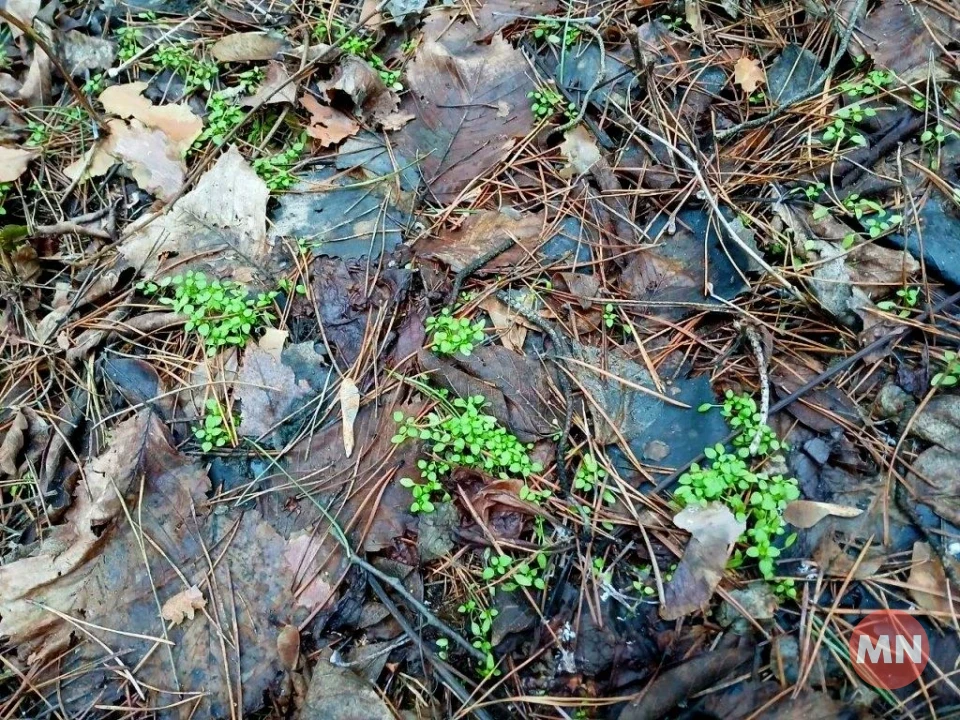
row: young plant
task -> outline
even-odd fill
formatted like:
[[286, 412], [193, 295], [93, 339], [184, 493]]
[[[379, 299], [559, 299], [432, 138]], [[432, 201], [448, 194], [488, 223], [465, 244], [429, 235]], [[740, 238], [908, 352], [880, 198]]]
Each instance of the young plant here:
[[474, 323], [468, 317], [458, 318], [453, 316], [449, 308], [444, 308], [439, 316], [432, 316], [427, 318], [425, 325], [427, 332], [432, 334], [430, 346], [437, 355], [452, 355], [459, 353], [468, 357], [471, 353], [475, 344], [481, 343], [484, 339], [484, 331], [485, 323], [482, 319]]
[[131, 26], [116, 28], [115, 34], [117, 39], [118, 53], [117, 57], [122, 64], [132, 59], [142, 48], [142, 44], [143, 33], [139, 28]]
[[[600, 485], [607, 476], [607, 472], [600, 465], [594, 456], [588, 453], [584, 455], [573, 481], [573, 488], [587, 493], [592, 492]], [[603, 500], [608, 504], [612, 504], [616, 502], [615, 495], [608, 489], [604, 489], [602, 495]]]
[[438, 648], [437, 655], [441, 660], [447, 660], [448, 658], [449, 640], [444, 637], [440, 637], [435, 642]]
[[[750, 450], [759, 432], [760, 442], [754, 457], [762, 458], [771, 451], [779, 450], [782, 446], [770, 429], [761, 424], [753, 399], [727, 391], [722, 411], [732, 427], [742, 431], [734, 441], [737, 452], [728, 452], [721, 443], [704, 449], [704, 454], [711, 463], [703, 467], [695, 463], [679, 480], [680, 485], [673, 497], [680, 507], [718, 501], [726, 505], [740, 522], [746, 522], [747, 529], [738, 541], [745, 550], [736, 549], [729, 565], [737, 568], [747, 557], [757, 560], [761, 576], [770, 581], [774, 576], [774, 561], [781, 549], [775, 544], [786, 531], [783, 513], [788, 503], [800, 496], [797, 479], [752, 470], [745, 461], [751, 456]], [[796, 538], [795, 533], [785, 539], [784, 547], [792, 544]], [[700, 411], [710, 409], [707, 403]]]
[[888, 73], [878, 70], [870, 71], [861, 81], [849, 81], [841, 83], [839, 87], [840, 91], [846, 94], [852, 98], [863, 97], [870, 97], [882, 91], [884, 87], [892, 82], [892, 76]]
[[286, 190], [296, 184], [297, 179], [292, 170], [304, 152], [306, 145], [305, 137], [301, 136], [287, 148], [276, 155], [257, 158], [253, 162], [253, 169], [264, 181], [270, 191]]
[[679, 16], [672, 16], [668, 14], [660, 16], [660, 21], [666, 26], [668, 30], [675, 32], [679, 30], [684, 22], [683, 18]]
[[532, 33], [535, 40], [565, 47], [569, 47], [575, 44], [581, 36], [581, 32], [576, 26], [569, 23], [562, 23], [558, 20], [554, 19], [546, 19], [538, 23], [534, 27]]
[[209, 92], [212, 88], [212, 84], [219, 74], [219, 68], [215, 61], [203, 59], [197, 59], [194, 55], [194, 45], [187, 40], [181, 39], [173, 43], [159, 47], [151, 57], [151, 62], [158, 67], [169, 70], [180, 77], [184, 81], [185, 93], [189, 94], [202, 87]]
[[256, 327], [276, 319], [269, 311], [278, 292], [262, 293], [252, 297], [240, 283], [209, 279], [202, 272], [189, 271], [183, 275], [169, 276], [157, 282], [142, 282], [136, 287], [148, 296], [158, 296], [161, 304], [188, 318], [184, 328], [188, 332], [196, 332], [202, 339], [209, 353], [213, 353], [227, 345], [243, 347]]
[[779, 578], [774, 581], [773, 591], [781, 602], [788, 600], [797, 600], [797, 591], [795, 581], [790, 578]]
[[920, 288], [910, 287], [905, 287], [897, 290], [896, 295], [900, 302], [891, 300], [878, 302], [877, 307], [882, 310], [890, 312], [896, 312], [900, 318], [906, 318], [911, 316], [912, 310], [916, 309], [920, 298]]
[[542, 86], [536, 90], [528, 92], [527, 97], [532, 100], [531, 107], [535, 121], [547, 121], [562, 113], [568, 119], [576, 118], [576, 106], [573, 102], [567, 103], [559, 92], [553, 86]]
[[218, 147], [224, 143], [229, 133], [242, 122], [245, 112], [225, 91], [211, 93], [207, 102], [207, 114], [204, 129], [193, 145], [193, 150], [200, 150], [208, 140]]
[[458, 613], [466, 615], [471, 637], [471, 644], [484, 654], [484, 660], [478, 669], [482, 677], [486, 678], [499, 675], [500, 671], [496, 667], [496, 662], [492, 652], [492, 644], [491, 640], [493, 619], [500, 613], [494, 608], [484, 608], [473, 598], [458, 607]]
[[12, 188], [13, 187], [12, 183], [0, 183], [0, 216], [5, 215], [7, 212], [4, 205], [7, 195]]
[[202, 419], [201, 424], [192, 428], [195, 437], [201, 444], [202, 451], [206, 453], [215, 448], [219, 448], [234, 440], [236, 418], [225, 418], [220, 404], [215, 398], [210, 398], [205, 402], [206, 413]]
[[876, 111], [871, 108], [861, 108], [857, 106], [848, 106], [835, 111], [833, 123], [824, 131], [823, 142], [832, 143], [837, 147], [844, 143], [860, 146], [866, 145], [867, 141], [864, 135], [855, 129], [855, 124], [875, 115]]
[[486, 402], [482, 395], [456, 399], [451, 403], [444, 400], [439, 407], [442, 412], [432, 411], [420, 424], [412, 417], [405, 418], [398, 410], [393, 417], [399, 426], [391, 441], [397, 445], [409, 439], [424, 441], [427, 445], [428, 458], [418, 460], [418, 468], [425, 483], [419, 484], [408, 478], [401, 479], [401, 484], [411, 489], [414, 496], [411, 512], [432, 512], [437, 492], [447, 496], [440, 481], [449, 474], [453, 467], [465, 467], [482, 471], [503, 479], [514, 477], [526, 478], [542, 469], [539, 463], [532, 463], [526, 450], [532, 449], [532, 443], [525, 447], [492, 416], [482, 412]]
[[955, 351], [944, 351], [942, 359], [945, 364], [943, 370], [935, 374], [931, 380], [931, 384], [935, 387], [955, 387], [960, 379], [960, 359]]
[[607, 329], [613, 329], [618, 321], [618, 316], [614, 305], [609, 303], [605, 305], [603, 313], [603, 320], [604, 324]]

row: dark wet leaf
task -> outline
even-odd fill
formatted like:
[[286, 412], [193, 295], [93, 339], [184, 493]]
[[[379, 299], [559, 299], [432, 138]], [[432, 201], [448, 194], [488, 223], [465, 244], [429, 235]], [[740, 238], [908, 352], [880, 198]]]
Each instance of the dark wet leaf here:
[[320, 656], [315, 666], [304, 705], [298, 717], [302, 720], [312, 720], [322, 718], [326, 720], [394, 720], [394, 715], [384, 703], [376, 689], [365, 679], [348, 668], [339, 667], [331, 663], [329, 659]]
[[907, 480], [917, 501], [928, 506], [940, 517], [955, 525], [960, 525], [960, 454], [935, 446], [921, 453], [913, 462]]
[[415, 115], [415, 119], [393, 136], [404, 157], [418, 161], [432, 200], [441, 204], [452, 201], [461, 191], [496, 165], [506, 154], [517, 138], [524, 136], [534, 124], [526, 94], [534, 87], [526, 68], [522, 54], [501, 37], [495, 35], [489, 45], [478, 45], [457, 49], [451, 48], [446, 39], [426, 40], [407, 69], [409, 92], [404, 95], [401, 110]]
[[807, 49], [792, 43], [784, 48], [767, 70], [768, 95], [771, 99], [780, 104], [786, 104], [813, 88], [814, 83], [822, 71], [817, 57]]
[[910, 253], [916, 257], [923, 257], [927, 269], [932, 271], [945, 280], [955, 285], [960, 284], [960, 248], [952, 239], [960, 236], [960, 213], [955, 202], [933, 186], [929, 196], [920, 208], [919, 215], [920, 235], [914, 222], [908, 223], [907, 238], [900, 234], [890, 235], [888, 239], [896, 247], [909, 249]]
[[490, 269], [514, 267], [535, 251], [544, 226], [543, 216], [536, 214], [522, 214], [515, 211], [485, 211], [468, 217], [458, 229], [444, 232], [426, 238], [415, 247], [419, 258], [441, 261], [455, 273], [508, 240], [514, 240], [514, 245], [492, 259], [482, 267]]
[[256, 344], [251, 344], [245, 349], [236, 385], [236, 396], [240, 401], [241, 423], [238, 429], [239, 434], [258, 438], [268, 434], [284, 421], [295, 410], [299, 408], [310, 391], [310, 385], [304, 380], [297, 381], [294, 371], [279, 359]]

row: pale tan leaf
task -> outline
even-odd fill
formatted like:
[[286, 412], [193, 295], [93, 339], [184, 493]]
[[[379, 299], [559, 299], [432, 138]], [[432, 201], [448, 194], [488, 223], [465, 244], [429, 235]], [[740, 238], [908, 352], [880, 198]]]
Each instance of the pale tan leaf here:
[[684, 9], [685, 19], [694, 32], [700, 32], [703, 26], [700, 8], [700, 0], [684, 0]]
[[291, 625], [284, 625], [279, 632], [277, 639], [277, 651], [282, 665], [289, 672], [295, 670], [299, 660], [300, 650], [300, 634], [297, 628]]
[[829, 503], [804, 500], [797, 500], [788, 504], [784, 512], [784, 520], [789, 524], [797, 528], [806, 529], [812, 527], [825, 518], [829, 516], [848, 518], [860, 516], [863, 511], [857, 508]]
[[355, 134], [359, 131], [360, 125], [351, 117], [333, 108], [320, 104], [312, 95], [304, 95], [300, 101], [303, 106], [311, 115], [310, 123], [306, 130], [308, 135], [318, 140], [322, 147], [330, 147]]
[[765, 82], [765, 76], [764, 71], [758, 60], [750, 58], [746, 56], [741, 56], [734, 65], [734, 76], [735, 80], [748, 95], [754, 93], [759, 85]]
[[113, 120], [108, 123], [111, 135], [107, 151], [129, 168], [132, 176], [140, 188], [165, 201], [173, 199], [183, 186], [186, 171], [186, 167], [178, 149], [167, 134], [158, 129], [150, 129], [134, 119], [129, 125], [119, 120]]
[[260, 32], [246, 32], [228, 35], [223, 37], [212, 46], [211, 53], [216, 60], [222, 63], [271, 60], [286, 46], [286, 40], [282, 35]]
[[0, 447], [0, 473], [17, 480], [18, 466], [16, 460], [24, 445], [25, 439], [25, 432], [29, 426], [29, 420], [21, 409], [15, 417], [6, 434]]
[[18, 179], [25, 171], [30, 161], [39, 155], [38, 151], [5, 146], [0, 146], [0, 182], [12, 182]]
[[565, 140], [560, 146], [560, 152], [567, 161], [567, 165], [560, 170], [560, 175], [566, 178], [577, 177], [586, 173], [600, 160], [601, 156], [594, 137], [583, 125], [578, 125], [566, 133]]
[[201, 592], [197, 586], [193, 585], [168, 599], [161, 608], [161, 616], [174, 625], [178, 625], [188, 618], [193, 620], [196, 610], [201, 610], [206, 606], [206, 602]]
[[[32, 25], [33, 21], [41, 6], [41, 0], [8, 0], [5, 4], [5, 8], [7, 12], [28, 27]], [[21, 29], [12, 23], [3, 23], [9, 26], [12, 39], [18, 39], [23, 33]]]
[[951, 604], [947, 597], [947, 578], [940, 558], [936, 557], [927, 543], [918, 541], [914, 543], [908, 585], [911, 595], [918, 606], [927, 611], [949, 614], [953, 611], [960, 611], [960, 599], [957, 595], [957, 589], [950, 587], [955, 608], [951, 609]]
[[110, 87], [103, 91], [99, 98], [106, 112], [124, 118], [135, 118], [147, 126], [160, 130], [169, 137], [177, 151], [181, 154], [190, 148], [203, 129], [203, 121], [184, 104], [175, 104], [156, 106], [141, 94], [148, 87], [146, 82], [134, 82]]
[[341, 382], [339, 393], [339, 398], [342, 414], [344, 448], [347, 458], [351, 456], [354, 446], [354, 425], [360, 405], [360, 393], [354, 381], [348, 377], [344, 377]]
[[264, 82], [255, 94], [241, 100], [241, 105], [248, 107], [264, 104], [287, 103], [293, 104], [296, 100], [297, 84], [292, 81], [284, 65], [276, 61], [269, 61]]
[[88, 150], [76, 161], [64, 168], [63, 172], [71, 181], [84, 180], [104, 176], [117, 161], [109, 151], [110, 137], [98, 142]]
[[415, 118], [414, 114], [398, 110], [398, 111], [390, 114], [382, 118], [380, 125], [384, 131], [396, 131], [402, 129], [404, 126]]
[[289, 334], [288, 331], [281, 330], [274, 328], [266, 328], [258, 343], [261, 349], [268, 353], [278, 362], [280, 361], [283, 348]]

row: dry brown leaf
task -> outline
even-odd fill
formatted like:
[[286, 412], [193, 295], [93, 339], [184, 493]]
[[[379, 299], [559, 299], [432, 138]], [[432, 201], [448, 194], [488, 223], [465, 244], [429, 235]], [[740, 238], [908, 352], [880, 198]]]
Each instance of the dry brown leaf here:
[[169, 137], [177, 151], [181, 154], [188, 150], [203, 131], [203, 121], [184, 104], [173, 104], [156, 106], [142, 95], [148, 84], [142, 81], [108, 87], [98, 96], [106, 112], [124, 118], [135, 118], [147, 126], [161, 131]]
[[328, 96], [332, 99], [345, 96], [352, 101], [355, 115], [378, 127], [388, 117], [396, 112], [400, 103], [399, 97], [385, 85], [378, 72], [365, 61], [355, 56], [349, 55], [344, 57], [333, 78], [325, 87]]
[[508, 239], [514, 239], [515, 245], [491, 260], [484, 268], [492, 269], [512, 267], [529, 256], [537, 247], [543, 228], [543, 217], [538, 214], [520, 214], [513, 211], [497, 211], [487, 210], [467, 218], [459, 230], [442, 232], [438, 235], [432, 235], [417, 243], [416, 249], [418, 257], [441, 261], [456, 273], [473, 261]]
[[678, 513], [673, 520], [676, 526], [691, 533], [691, 537], [672, 580], [664, 587], [664, 601], [659, 614], [666, 620], [674, 620], [701, 609], [708, 604], [723, 575], [729, 555], [729, 546], [736, 541], [745, 530], [746, 524], [737, 520], [729, 508], [719, 503], [711, 503], [703, 507], [691, 506]]
[[[178, 200], [165, 215], [151, 222], [144, 221], [120, 246], [120, 252], [129, 263], [140, 268], [148, 276], [160, 270], [163, 254], [173, 254], [200, 258], [194, 265], [201, 264], [219, 278], [229, 277], [241, 282], [248, 282], [260, 272], [269, 272], [274, 265], [272, 248], [267, 240], [266, 217], [269, 190], [236, 148], [232, 145], [201, 178], [193, 190]], [[178, 268], [188, 267], [180, 262]]]
[[296, 605], [312, 611], [322, 609], [334, 595], [336, 583], [344, 561], [336, 543], [328, 536], [325, 541], [316, 534], [301, 533], [293, 537], [287, 542], [283, 554], [285, 565], [295, 579], [293, 589]]
[[765, 83], [765, 76], [763, 68], [757, 59], [750, 58], [746, 56], [741, 56], [734, 65], [734, 79], [748, 95], [754, 93], [759, 85]]
[[233, 62], [262, 61], [272, 59], [286, 46], [286, 40], [282, 35], [262, 32], [246, 32], [227, 35], [218, 40], [211, 48], [211, 53], [216, 60], [222, 63]]
[[863, 513], [861, 509], [831, 503], [802, 500], [797, 500], [788, 504], [784, 512], [783, 518], [789, 524], [797, 528], [806, 529], [812, 527], [825, 518], [831, 516], [846, 518], [857, 517]]
[[345, 376], [341, 381], [339, 392], [339, 401], [342, 414], [343, 440], [346, 457], [351, 457], [354, 446], [354, 425], [360, 404], [360, 393], [354, 381]]
[[206, 605], [206, 601], [197, 585], [193, 585], [168, 599], [161, 607], [161, 616], [174, 625], [178, 625], [188, 618], [192, 620], [196, 610], [202, 610]]
[[15, 182], [26, 170], [30, 161], [39, 155], [39, 151], [5, 146], [0, 146], [0, 182]]
[[296, 101], [297, 85], [291, 79], [284, 65], [277, 61], [270, 61], [267, 66], [264, 83], [260, 86], [255, 94], [242, 100], [240, 104], [246, 107], [258, 106], [262, 104], [288, 103], [292, 104]]
[[411, 113], [401, 111], [397, 111], [381, 119], [381, 128], [387, 132], [400, 130], [416, 117]]
[[814, 551], [813, 559], [822, 568], [824, 573], [832, 577], [848, 577], [853, 573], [853, 579], [864, 580], [873, 577], [886, 561], [886, 554], [881, 550], [875, 547], [869, 548], [857, 565], [857, 557], [843, 547], [831, 536], [825, 535]]
[[306, 131], [309, 136], [318, 140], [321, 147], [330, 147], [355, 134], [359, 131], [360, 125], [351, 117], [333, 108], [320, 104], [312, 95], [304, 95], [300, 101], [303, 106], [311, 115], [310, 123], [307, 127]]
[[[7, 0], [4, 9], [11, 15], [28, 27], [32, 25], [35, 18], [41, 6], [41, 0]], [[24, 33], [21, 29], [12, 23], [3, 23], [10, 28], [11, 37], [14, 39], [18, 38]]]
[[116, 119], [108, 122], [110, 138], [104, 150], [128, 167], [133, 178], [140, 188], [165, 201], [172, 200], [183, 187], [186, 171], [186, 166], [179, 150], [168, 135], [160, 130], [148, 128], [135, 119], [129, 124]]
[[494, 296], [487, 296], [478, 306], [489, 314], [493, 327], [501, 331], [500, 337], [505, 347], [518, 353], [522, 353], [528, 329], [535, 329], [520, 315]]
[[565, 140], [560, 146], [560, 151], [563, 157], [567, 160], [567, 164], [560, 171], [560, 175], [565, 178], [577, 177], [586, 173], [597, 163], [602, 159], [594, 137], [583, 125], [578, 125], [566, 133]]
[[29, 420], [21, 409], [14, 418], [0, 446], [0, 472], [15, 480], [18, 474], [18, 466], [16, 460], [25, 443], [25, 432], [29, 426]]
[[245, 351], [239, 375], [236, 396], [241, 402], [242, 420], [238, 431], [241, 435], [259, 437], [268, 434], [296, 408], [297, 402], [309, 392], [310, 386], [306, 380], [297, 380], [293, 370], [279, 361], [272, 353], [265, 350], [259, 345], [249, 345]]
[[111, 142], [109, 137], [101, 140], [88, 150], [77, 160], [64, 168], [63, 172], [71, 181], [86, 180], [105, 175], [117, 161], [108, 150]]
[[[19, 91], [19, 97], [30, 107], [46, 106], [52, 103], [52, 82], [51, 61], [48, 56], [39, 46], [35, 45], [32, 59], [22, 85]], [[34, 23], [34, 29], [38, 36], [45, 40], [48, 47], [52, 47], [54, 43], [53, 33], [47, 25], [39, 21]]]
[[282, 665], [289, 672], [295, 670], [299, 661], [300, 649], [300, 634], [297, 628], [291, 625], [286, 625], [281, 628], [277, 638], [277, 651]]
[[918, 541], [914, 543], [908, 585], [911, 595], [918, 606], [927, 611], [948, 614], [960, 611], [960, 598], [956, 595], [958, 589], [950, 587], [954, 608], [951, 608], [951, 603], [947, 598], [948, 583], [941, 560], [933, 554], [929, 544]]
[[258, 342], [260, 348], [271, 355], [276, 361], [280, 361], [283, 348], [289, 334], [288, 331], [281, 330], [274, 328], [266, 328], [263, 333]]

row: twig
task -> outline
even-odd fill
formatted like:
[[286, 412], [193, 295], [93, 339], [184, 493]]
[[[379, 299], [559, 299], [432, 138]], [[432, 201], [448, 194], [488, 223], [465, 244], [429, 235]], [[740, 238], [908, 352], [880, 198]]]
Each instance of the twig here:
[[126, 61], [117, 67], [109, 69], [106, 74], [110, 78], [114, 78], [129, 67], [130, 67], [161, 43], [174, 34], [187, 24], [196, 19], [204, 11], [200, 10], [187, 17], [177, 25], [162, 34], [152, 43], [142, 49]]
[[840, 44], [827, 67], [808, 89], [796, 97], [784, 103], [774, 110], [758, 118], [744, 122], [733, 127], [716, 133], [716, 139], [722, 140], [746, 130], [762, 126], [786, 113], [787, 110], [820, 94], [825, 83], [831, 76], [848, 48], [857, 22], [866, 4], [866, 0], [856, 0], [848, 25], [841, 39]]
[[605, 46], [602, 38], [600, 34], [595, 28], [588, 24], [583, 24], [583, 28], [595, 41], [599, 47], [599, 66], [595, 77], [592, 83], [586, 91], [582, 99], [576, 116], [557, 128], [557, 132], [562, 133], [577, 126], [585, 115], [591, 96], [600, 84], [604, 77], [606, 71], [605, 60]]
[[758, 372], [760, 379], [761, 402], [760, 411], [760, 418], [748, 451], [751, 456], [756, 454], [763, 436], [763, 428], [768, 424], [770, 395], [769, 388], [769, 376], [767, 370], [767, 361], [757, 331], [751, 326], [738, 321], [733, 325], [744, 332], [753, 351], [757, 362]]
[[516, 237], [510, 236], [480, 256], [469, 263], [456, 273], [452, 287], [447, 297], [447, 305], [452, 306], [456, 301], [460, 293], [463, 284], [473, 273], [504, 252], [512, 247], [516, 242]]

